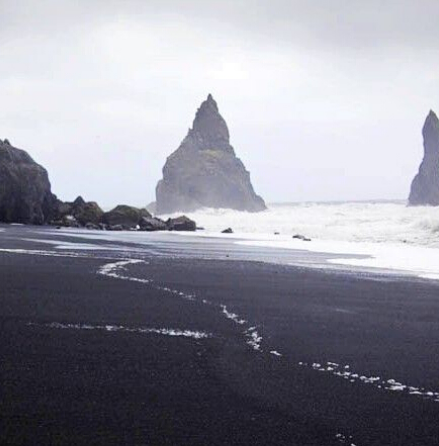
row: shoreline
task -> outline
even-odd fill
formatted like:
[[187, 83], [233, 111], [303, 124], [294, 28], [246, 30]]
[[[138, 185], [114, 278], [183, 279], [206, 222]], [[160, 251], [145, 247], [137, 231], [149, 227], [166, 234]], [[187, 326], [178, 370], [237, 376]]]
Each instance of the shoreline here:
[[[168, 239], [181, 238], [185, 241], [203, 241], [238, 245], [251, 248], [259, 248], [264, 251], [263, 260], [269, 263], [275, 263], [279, 261], [277, 253], [284, 252], [296, 253], [290, 265], [357, 273], [375, 274], [379, 276], [403, 276], [428, 280], [439, 280], [439, 249], [432, 247], [390, 243], [355, 242], [328, 240], [317, 240], [305, 241], [292, 239], [289, 235], [258, 234], [244, 233], [223, 234], [218, 232], [203, 231], [191, 232], [155, 232], [151, 233], [124, 231], [118, 232], [96, 231], [90, 231], [83, 229], [44, 229], [53, 235], [68, 236], [74, 240], [78, 238], [94, 241], [105, 240], [109, 242], [123, 242], [141, 244]], [[296, 258], [306, 256], [305, 262]], [[91, 244], [90, 250], [95, 245]]]

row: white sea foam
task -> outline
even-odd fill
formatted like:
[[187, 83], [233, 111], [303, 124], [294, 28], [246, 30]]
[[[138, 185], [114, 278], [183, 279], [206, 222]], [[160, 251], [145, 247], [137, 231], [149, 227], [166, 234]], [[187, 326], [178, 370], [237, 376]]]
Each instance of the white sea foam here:
[[149, 279], [138, 278], [121, 274], [121, 271], [124, 271], [128, 265], [143, 263], [147, 263], [143, 260], [131, 259], [125, 260], [123, 260], [106, 264], [102, 266], [98, 269], [98, 274], [113, 278], [125, 280], [142, 283], [150, 283]]
[[87, 330], [97, 330], [109, 332], [127, 332], [131, 333], [154, 334], [169, 336], [185, 337], [197, 339], [203, 339], [212, 337], [212, 334], [204, 332], [198, 331], [176, 329], [164, 328], [146, 328], [142, 327], [138, 328], [134, 328], [117, 325], [102, 325], [80, 324], [69, 324], [54, 322], [46, 324], [41, 324], [29, 323], [29, 325], [40, 325], [55, 329], [64, 329]]
[[227, 318], [240, 325], [242, 325], [246, 323], [247, 322], [246, 320], [241, 318], [235, 313], [228, 311], [226, 305], [220, 305], [221, 309], [222, 307], [222, 312], [225, 316]]
[[356, 446], [357, 445], [352, 442], [353, 437], [350, 435], [346, 435], [341, 433], [337, 433], [335, 437], [337, 437], [336, 438], [340, 444], [352, 446]]
[[270, 351], [270, 355], [271, 354], [275, 356], [281, 357], [282, 355], [282, 354], [275, 350], [271, 350], [273, 351]]
[[315, 362], [310, 364], [303, 362], [299, 362], [299, 365], [305, 367], [310, 367], [319, 372], [328, 373], [353, 383], [360, 382], [358, 383], [373, 385], [374, 387], [388, 391], [405, 393], [412, 396], [421, 397], [435, 402], [439, 402], [439, 392], [420, 387], [412, 386], [404, 384], [392, 378], [388, 379], [377, 376], [369, 376], [356, 372], [352, 371], [350, 365], [342, 365], [333, 362], [319, 363]]
[[227, 234], [228, 238], [238, 237], [242, 234], [251, 234], [264, 237], [275, 232], [289, 236], [299, 233], [314, 239], [336, 241], [385, 243], [405, 243], [421, 246], [434, 246], [439, 247], [439, 207], [407, 207], [405, 202], [360, 202], [324, 203], [272, 204], [266, 211], [259, 213], [251, 213], [220, 209], [204, 209], [187, 215], [195, 220], [199, 226], [203, 226], [206, 230], [206, 234], [217, 233], [230, 226], [236, 234]]
[[[439, 207], [407, 207], [405, 202], [353, 202], [351, 203], [311, 203], [276, 205], [270, 205], [268, 210], [257, 214], [227, 210], [205, 209], [188, 215], [207, 230], [193, 235], [200, 237], [226, 237], [241, 244], [262, 247], [290, 249], [336, 254], [338, 258], [330, 259], [329, 263], [351, 267], [367, 269], [384, 269], [407, 274], [414, 274], [424, 278], [439, 279]], [[311, 243], [291, 238], [296, 234], [301, 234], [312, 239]], [[229, 226], [233, 228], [234, 234], [220, 234], [221, 230]], [[348, 258], [357, 255], [363, 258]], [[340, 253], [347, 258], [339, 258]]]
[[255, 327], [251, 327], [244, 332], [245, 336], [247, 340], [247, 344], [257, 351], [262, 351], [261, 346], [262, 338], [259, 334], [257, 330], [257, 327], [253, 326]]

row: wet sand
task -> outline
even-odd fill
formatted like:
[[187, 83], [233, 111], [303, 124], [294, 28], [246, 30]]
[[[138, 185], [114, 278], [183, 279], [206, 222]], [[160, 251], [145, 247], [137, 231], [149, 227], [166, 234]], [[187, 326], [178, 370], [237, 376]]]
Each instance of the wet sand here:
[[[298, 253], [278, 253], [274, 264], [255, 261], [273, 256], [273, 251], [239, 250], [230, 243], [191, 240], [151, 236], [151, 244], [120, 243], [117, 250], [108, 250], [109, 241], [92, 241], [37, 229], [5, 226], [0, 235], [0, 336], [1, 353], [0, 378], [2, 384], [0, 444], [12, 445], [59, 444], [128, 445], [371, 445], [426, 446], [439, 444], [439, 310], [439, 285], [435, 282], [400, 277], [329, 271], [287, 265]], [[75, 249], [42, 243], [41, 239], [95, 244], [94, 249]]]

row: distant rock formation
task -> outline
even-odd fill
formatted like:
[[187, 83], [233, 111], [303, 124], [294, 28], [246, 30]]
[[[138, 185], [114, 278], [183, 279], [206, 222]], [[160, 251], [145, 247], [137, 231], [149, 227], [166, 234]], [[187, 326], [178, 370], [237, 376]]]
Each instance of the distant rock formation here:
[[192, 127], [178, 149], [168, 157], [163, 170], [163, 178], [156, 187], [156, 209], [158, 214], [172, 213], [178, 211], [192, 211], [203, 207], [226, 208], [245, 211], [256, 212], [266, 209], [263, 199], [255, 193], [250, 180], [250, 176], [240, 159], [236, 157], [233, 147], [229, 144], [229, 132], [225, 121], [220, 114], [217, 105], [210, 93], [207, 100], [202, 103], [196, 114]]
[[48, 177], [47, 171], [33, 160], [28, 153], [23, 150], [13, 147], [8, 140], [0, 141], [0, 221], [10, 223], [12, 222], [30, 224], [42, 224], [48, 221], [53, 215], [55, 211], [57, 200], [55, 195], [51, 191], [51, 186]]
[[439, 206], [439, 122], [438, 118], [434, 112], [430, 111], [423, 128], [424, 148], [424, 157], [417, 174], [412, 182], [409, 200], [409, 205], [428, 205]]

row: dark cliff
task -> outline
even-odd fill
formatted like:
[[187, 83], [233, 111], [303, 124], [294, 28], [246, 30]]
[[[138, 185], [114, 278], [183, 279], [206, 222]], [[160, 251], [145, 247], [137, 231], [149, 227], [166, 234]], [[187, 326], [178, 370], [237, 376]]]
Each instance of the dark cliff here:
[[51, 193], [51, 186], [48, 177], [47, 171], [33, 160], [28, 153], [23, 150], [11, 146], [8, 140], [0, 141], [0, 221], [9, 223], [13, 222], [29, 224], [42, 224], [48, 221], [52, 216], [55, 210], [57, 203], [56, 196]]

